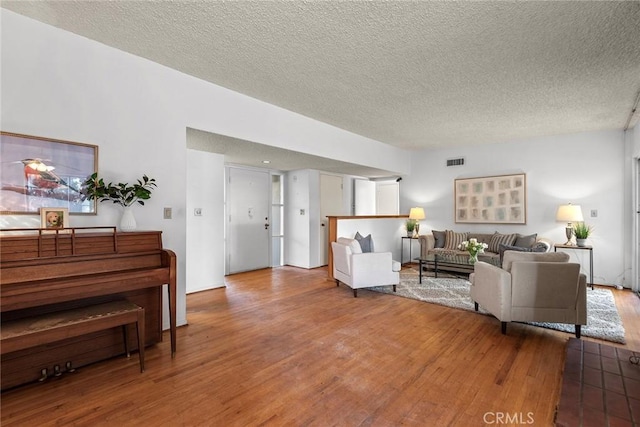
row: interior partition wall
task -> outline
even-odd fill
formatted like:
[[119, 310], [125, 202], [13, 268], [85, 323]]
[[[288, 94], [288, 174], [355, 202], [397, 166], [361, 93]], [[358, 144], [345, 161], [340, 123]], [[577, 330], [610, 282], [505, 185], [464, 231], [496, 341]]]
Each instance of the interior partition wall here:
[[633, 184], [635, 188], [633, 192], [633, 224], [632, 243], [631, 266], [632, 275], [631, 282], [631, 289], [640, 296], [640, 158], [636, 157], [633, 162], [634, 174]]
[[271, 267], [283, 266], [284, 236], [284, 185], [282, 175], [277, 173], [272, 173], [271, 178], [271, 228]]

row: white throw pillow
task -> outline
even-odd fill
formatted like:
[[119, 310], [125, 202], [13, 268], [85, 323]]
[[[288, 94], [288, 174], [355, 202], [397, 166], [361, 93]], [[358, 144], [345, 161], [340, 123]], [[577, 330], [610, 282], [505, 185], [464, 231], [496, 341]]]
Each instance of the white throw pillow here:
[[356, 254], [362, 253], [362, 250], [360, 244], [357, 240], [343, 237], [341, 237], [337, 239], [337, 243], [347, 246], [350, 248], [352, 253], [358, 253]]

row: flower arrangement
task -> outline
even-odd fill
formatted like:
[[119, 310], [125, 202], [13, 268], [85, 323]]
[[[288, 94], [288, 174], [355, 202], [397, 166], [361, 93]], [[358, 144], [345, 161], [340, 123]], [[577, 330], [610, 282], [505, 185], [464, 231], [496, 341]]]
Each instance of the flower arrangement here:
[[488, 248], [488, 244], [478, 242], [476, 238], [472, 238], [467, 241], [462, 242], [459, 247], [460, 249], [468, 251], [470, 255], [471, 262], [477, 261], [478, 254], [484, 253], [484, 250]]

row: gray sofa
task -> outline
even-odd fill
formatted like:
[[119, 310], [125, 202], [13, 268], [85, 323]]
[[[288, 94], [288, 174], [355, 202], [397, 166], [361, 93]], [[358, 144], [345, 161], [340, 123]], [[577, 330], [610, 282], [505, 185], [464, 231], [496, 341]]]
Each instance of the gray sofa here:
[[[524, 235], [516, 233], [491, 233], [457, 232], [450, 230], [440, 231], [434, 230], [431, 232], [419, 236], [420, 248], [420, 256], [424, 258], [429, 255], [437, 254], [454, 256], [456, 255], [469, 256], [468, 252], [458, 248], [461, 242], [475, 237], [479, 243], [485, 243], [489, 246], [484, 253], [479, 255], [480, 260], [487, 257], [496, 258], [500, 258], [500, 252], [510, 250], [524, 252], [550, 252], [554, 244], [549, 240], [534, 234]], [[454, 267], [450, 267], [449, 270], [454, 271], [460, 271]]]

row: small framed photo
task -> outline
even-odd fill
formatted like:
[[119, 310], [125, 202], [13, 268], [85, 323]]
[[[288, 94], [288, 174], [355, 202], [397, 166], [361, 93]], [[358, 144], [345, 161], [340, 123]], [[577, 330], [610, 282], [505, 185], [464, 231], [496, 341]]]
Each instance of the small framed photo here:
[[40, 207], [41, 224], [41, 228], [51, 230], [67, 228], [69, 227], [69, 221], [68, 219], [69, 215], [68, 208], [50, 207]]

